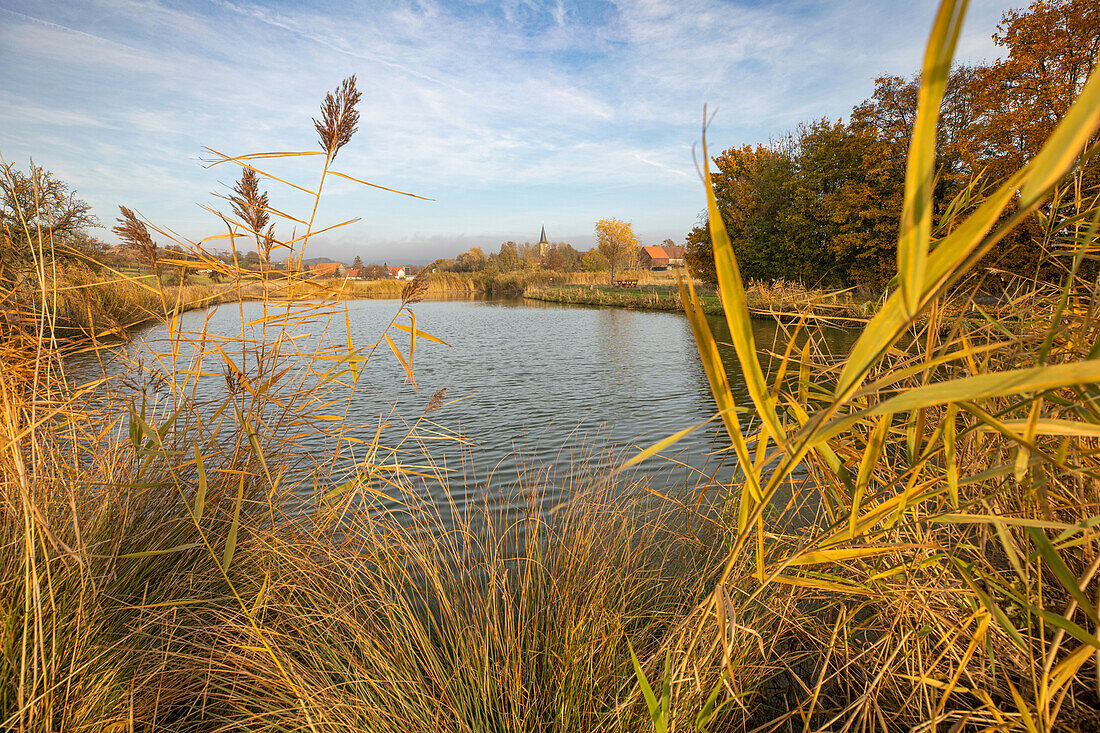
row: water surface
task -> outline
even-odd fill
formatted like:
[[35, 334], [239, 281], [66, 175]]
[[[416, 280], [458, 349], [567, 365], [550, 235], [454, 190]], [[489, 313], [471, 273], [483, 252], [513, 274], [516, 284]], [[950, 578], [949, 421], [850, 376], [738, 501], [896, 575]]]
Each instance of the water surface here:
[[[557, 478], [558, 494], [569, 491], [564, 478], [576, 462], [606, 464], [714, 415], [715, 407], [687, 319], [682, 314], [564, 305], [529, 300], [501, 298], [427, 301], [413, 305], [420, 328], [449, 343], [449, 347], [419, 340], [414, 365], [419, 391], [408, 384], [397, 358], [383, 345], [364, 368], [346, 416], [349, 422], [378, 426], [380, 415], [392, 426], [383, 432], [383, 443], [393, 446], [422, 414], [433, 394], [446, 387], [444, 406], [423, 417], [420, 432], [428, 436], [420, 445], [406, 443], [410, 463], [418, 451], [428, 451], [433, 462], [450, 473], [448, 490], [460, 502], [513, 495], [514, 489], [548, 473]], [[714, 421], [665, 453], [670, 460], [651, 460], [639, 468], [659, 490], [674, 491], [716, 472], [720, 479], [732, 475], [732, 458], [724, 449], [720, 421]], [[262, 314], [262, 304], [246, 302], [183, 315], [184, 329], [206, 329], [210, 335], [240, 336], [242, 307], [246, 323]], [[352, 341], [359, 347], [374, 343], [399, 306], [389, 299], [349, 302]], [[772, 321], [754, 321], [755, 338], [762, 351], [784, 349], [783, 333]], [[732, 347], [722, 344], [720, 348], [738, 404], [750, 405]], [[199, 379], [197, 399], [215, 403], [227, 396], [226, 381], [220, 374]], [[305, 468], [332, 451], [332, 442], [318, 433], [301, 441]], [[165, 330], [161, 325], [146, 332], [144, 349], [155, 349]], [[711, 327], [720, 342], [729, 341], [723, 318], [710, 318]], [[330, 326], [330, 336], [342, 341], [346, 338], [343, 317]], [[841, 349], [852, 336], [838, 331], [829, 337]], [[437, 437], [446, 430], [461, 435], [467, 444]], [[370, 441], [374, 430], [360, 427], [353, 436]], [[407, 335], [394, 331], [395, 340], [407, 350]], [[423, 490], [441, 495], [445, 489], [430, 484]], [[317, 335], [319, 324], [304, 327]]]

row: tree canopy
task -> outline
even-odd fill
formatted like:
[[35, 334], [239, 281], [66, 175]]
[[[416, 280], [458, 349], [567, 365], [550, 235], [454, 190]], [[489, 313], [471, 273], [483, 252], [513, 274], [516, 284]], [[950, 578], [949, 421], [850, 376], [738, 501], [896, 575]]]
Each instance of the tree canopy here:
[[96, 244], [86, 230], [100, 225], [91, 212], [91, 205], [77, 197], [67, 184], [52, 173], [32, 162], [26, 174], [11, 164], [0, 165], [0, 267], [18, 267], [30, 259], [32, 245], [37, 246], [40, 240], [43, 246], [54, 249], [55, 255], [62, 258], [86, 252]]
[[[802, 125], [793, 133], [767, 145], [734, 147], [713, 158], [715, 196], [743, 275], [754, 280], [797, 280], [809, 285], [885, 287], [896, 272], [895, 248], [900, 222], [906, 158], [917, 107], [919, 77], [883, 76], [876, 80], [873, 97], [854, 107], [848, 121], [822, 119]], [[1100, 0], [1037, 0], [1027, 10], [1005, 12], [993, 40], [1007, 51], [1007, 57], [985, 66], [953, 68], [945, 93], [938, 132], [934, 209], [941, 231], [952, 223], [942, 220], [951, 210], [949, 204], [974, 183], [979, 187], [998, 183], [1033, 157], [1082, 88], [1100, 53]], [[1030, 275], [1039, 272], [1040, 248], [1033, 244], [1035, 233], [1025, 225], [1004, 239], [987, 257], [986, 265]], [[708, 225], [705, 219], [686, 236], [686, 259], [693, 276], [713, 281], [714, 269]], [[1082, 192], [1100, 186], [1100, 158], [1094, 156], [1076, 171]]]
[[616, 273], [634, 267], [637, 262], [639, 249], [639, 242], [633, 232], [631, 223], [612, 218], [599, 220], [595, 226], [595, 231], [598, 251], [607, 261], [612, 282]]

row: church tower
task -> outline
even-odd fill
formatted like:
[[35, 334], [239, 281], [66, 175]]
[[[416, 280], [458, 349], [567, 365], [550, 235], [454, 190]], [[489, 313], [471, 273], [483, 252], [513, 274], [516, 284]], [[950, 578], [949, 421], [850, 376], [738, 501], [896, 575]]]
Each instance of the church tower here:
[[540, 257], [545, 257], [549, 254], [550, 244], [547, 238], [544, 225], [543, 224], [540, 239], [538, 243]]

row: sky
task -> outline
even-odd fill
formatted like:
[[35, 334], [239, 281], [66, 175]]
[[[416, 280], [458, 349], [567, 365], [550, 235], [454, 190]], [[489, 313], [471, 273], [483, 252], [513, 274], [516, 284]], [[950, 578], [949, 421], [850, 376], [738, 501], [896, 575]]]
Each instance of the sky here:
[[[845, 117], [854, 105], [871, 96], [876, 76], [917, 72], [937, 4], [932, 0], [546, 0], [303, 2], [88, 0], [77, 2], [0, 0], [0, 157], [24, 170], [31, 159], [68, 182], [105, 225], [94, 233], [109, 244], [119, 204], [134, 209], [162, 229], [194, 240], [220, 232], [224, 225], [204, 207], [220, 208], [240, 169], [206, 164], [210, 149], [229, 154], [318, 149], [312, 121], [325, 94], [354, 73], [361, 93], [359, 132], [334, 160], [335, 171], [434, 199], [426, 202], [330, 178], [316, 217], [324, 226], [355, 218], [359, 221], [315, 238], [307, 255], [417, 265], [476, 246], [494, 252], [506, 240], [537, 242], [542, 225], [550, 240], [590, 248], [596, 220], [613, 217], [631, 222], [644, 245], [683, 239], [704, 207], [704, 192], [693, 161], [705, 105], [716, 114], [706, 136], [711, 152], [766, 141], [813, 119]], [[991, 37], [1004, 10], [1027, 3], [972, 0], [957, 54], [959, 62], [991, 61], [1000, 54]], [[268, 171], [308, 189], [318, 185], [320, 157], [270, 161]], [[267, 181], [273, 207], [308, 219], [310, 201], [278, 181]]]

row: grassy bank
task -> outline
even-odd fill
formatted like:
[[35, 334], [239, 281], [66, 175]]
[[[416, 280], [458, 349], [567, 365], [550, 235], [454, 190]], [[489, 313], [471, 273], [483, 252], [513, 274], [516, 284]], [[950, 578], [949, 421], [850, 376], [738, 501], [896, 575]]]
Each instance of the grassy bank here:
[[[844, 321], [863, 321], [877, 309], [878, 301], [857, 299], [849, 293], [806, 289], [798, 285], [780, 281], [775, 283], [752, 283], [746, 289], [747, 305], [751, 314], [790, 320], [804, 317], [819, 320]], [[555, 285], [530, 287], [524, 291], [524, 297], [550, 302], [683, 312], [683, 301], [678, 287], [673, 283], [640, 284], [636, 287], [623, 288], [611, 286], [604, 282], [581, 286]], [[696, 288], [703, 313], [718, 315], [723, 313], [722, 303], [714, 288], [697, 283]]]
[[[499, 273], [481, 272], [463, 273], [437, 272], [427, 274], [424, 279], [425, 297], [445, 297], [449, 295], [514, 295], [523, 294], [532, 289], [550, 287], [556, 284], [575, 285], [586, 285], [606, 282], [606, 275], [599, 273], [571, 272], [567, 273], [547, 270]], [[325, 281], [326, 286], [340, 293], [341, 298], [400, 298], [405, 281], [391, 280], [365, 281], [333, 279]], [[639, 272], [634, 276], [647, 277]]]
[[258, 283], [219, 283], [161, 285], [152, 275], [127, 277], [105, 272], [95, 272], [80, 267], [69, 266], [55, 270], [43, 283], [32, 276], [23, 277], [4, 288], [3, 307], [8, 324], [22, 329], [29, 334], [41, 333], [67, 339], [126, 337], [132, 328], [157, 320], [163, 320], [169, 312], [183, 312], [225, 303], [264, 298], [263, 287]]

